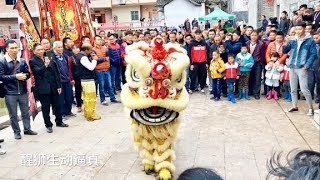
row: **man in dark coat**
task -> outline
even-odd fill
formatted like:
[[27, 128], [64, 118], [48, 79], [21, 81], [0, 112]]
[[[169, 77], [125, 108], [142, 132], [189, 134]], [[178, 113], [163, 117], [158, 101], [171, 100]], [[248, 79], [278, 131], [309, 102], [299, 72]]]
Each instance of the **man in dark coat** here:
[[287, 12], [285, 11], [284, 10], [281, 14], [280, 22], [279, 26], [279, 30], [285, 33], [286, 35], [287, 33], [288, 32], [290, 23], [288, 18], [287, 17]]
[[55, 61], [51, 61], [48, 57], [44, 57], [44, 51], [43, 47], [39, 44], [35, 44], [33, 51], [34, 55], [30, 62], [30, 66], [32, 70], [33, 74], [35, 78], [35, 93], [41, 103], [41, 107], [44, 121], [48, 134], [53, 132], [52, 128], [53, 124], [50, 120], [50, 105], [55, 106], [56, 126], [61, 127], [68, 127], [68, 125], [62, 122], [62, 117], [60, 109], [61, 109], [59, 101], [59, 96], [61, 93], [61, 81], [57, 65]]
[[5, 103], [9, 113], [11, 126], [14, 132], [15, 139], [21, 139], [21, 130], [19, 124], [17, 113], [17, 108], [18, 104], [19, 104], [25, 135], [37, 135], [37, 133], [31, 130], [29, 110], [29, 103], [27, 91], [27, 84], [26, 80], [30, 78], [30, 73], [26, 61], [18, 56], [18, 44], [13, 40], [8, 40], [5, 45], [6, 53], [2, 59], [1, 57], [0, 64], [0, 81], [2, 81], [4, 86]]

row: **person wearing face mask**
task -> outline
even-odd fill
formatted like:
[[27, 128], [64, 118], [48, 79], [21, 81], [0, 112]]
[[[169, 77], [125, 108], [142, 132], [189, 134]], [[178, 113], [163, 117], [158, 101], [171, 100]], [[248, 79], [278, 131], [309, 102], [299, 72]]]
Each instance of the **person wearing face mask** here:
[[50, 120], [50, 107], [51, 105], [55, 107], [55, 114], [56, 118], [55, 121], [57, 127], [68, 127], [68, 125], [62, 122], [62, 117], [60, 109], [61, 109], [59, 101], [59, 96], [61, 93], [61, 82], [60, 78], [57, 64], [53, 61], [43, 55], [44, 49], [40, 44], [35, 44], [33, 50], [34, 55], [30, 61], [30, 67], [33, 73], [35, 80], [35, 93], [40, 101], [41, 103], [41, 107], [44, 121], [48, 134], [53, 132], [52, 126], [54, 126]]
[[37, 132], [31, 130], [30, 122], [29, 109], [29, 103], [27, 91], [27, 85], [26, 80], [30, 78], [30, 73], [27, 64], [25, 60], [18, 57], [18, 50], [19, 52], [18, 44], [13, 40], [8, 40], [5, 45], [6, 53], [3, 59], [0, 60], [0, 79], [4, 84], [5, 96], [5, 100], [6, 106], [8, 110], [10, 118], [11, 126], [14, 132], [15, 139], [21, 139], [21, 132], [20, 127], [18, 122], [17, 109], [18, 103], [20, 108], [23, 123], [24, 131], [24, 135], [37, 135]]

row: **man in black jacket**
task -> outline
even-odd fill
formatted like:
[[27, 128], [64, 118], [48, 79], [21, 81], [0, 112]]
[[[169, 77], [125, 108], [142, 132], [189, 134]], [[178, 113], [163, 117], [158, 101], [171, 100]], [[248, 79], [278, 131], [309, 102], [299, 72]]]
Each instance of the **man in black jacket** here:
[[59, 73], [57, 65], [54, 61], [50, 61], [49, 57], [43, 57], [44, 48], [39, 44], [35, 44], [33, 51], [34, 55], [30, 62], [30, 66], [32, 71], [35, 78], [35, 92], [42, 105], [41, 107], [44, 121], [48, 134], [53, 132], [52, 128], [53, 124], [50, 120], [50, 107], [51, 103], [56, 109], [55, 110], [56, 122], [56, 126], [61, 127], [68, 127], [68, 125], [62, 122], [62, 116], [60, 111], [59, 94], [61, 94], [61, 82]]
[[198, 85], [196, 82], [197, 77], [200, 85], [201, 91], [201, 93], [205, 93], [204, 89], [206, 84], [207, 70], [208, 66], [210, 62], [209, 57], [209, 53], [210, 51], [208, 46], [204, 39], [202, 38], [202, 34], [201, 30], [196, 30], [195, 33], [195, 39], [191, 41], [189, 50], [188, 55], [189, 53], [191, 58], [190, 61], [190, 68], [191, 80], [190, 93], [192, 93], [192, 90], [196, 90], [198, 89]]
[[20, 129], [18, 121], [17, 112], [17, 108], [18, 102], [20, 108], [24, 129], [24, 135], [37, 135], [37, 133], [31, 130], [30, 122], [29, 109], [29, 104], [27, 90], [27, 85], [26, 80], [30, 77], [30, 73], [27, 65], [25, 60], [21, 59], [17, 56], [18, 52], [18, 44], [13, 40], [8, 40], [5, 45], [6, 51], [4, 58], [0, 60], [0, 81], [4, 82], [5, 96], [5, 100], [6, 106], [8, 110], [10, 118], [11, 126], [14, 132], [15, 139], [21, 139]]
[[290, 23], [288, 18], [287, 17], [288, 13], [285, 11], [284, 10], [281, 14], [280, 22], [279, 26], [279, 30], [286, 34], [287, 34], [287, 31], [288, 33]]

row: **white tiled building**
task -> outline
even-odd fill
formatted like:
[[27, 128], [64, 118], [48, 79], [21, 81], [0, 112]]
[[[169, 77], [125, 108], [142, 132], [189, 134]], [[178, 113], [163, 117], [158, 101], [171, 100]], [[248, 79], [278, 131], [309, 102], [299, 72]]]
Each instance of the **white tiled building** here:
[[133, 27], [141, 27], [140, 19], [144, 18], [146, 24], [149, 20], [153, 22], [158, 21], [158, 16], [156, 4], [156, 0], [91, 0], [91, 4], [89, 5], [91, 9], [92, 15], [93, 20], [99, 23], [104, 23], [116, 20], [119, 22], [125, 23]]

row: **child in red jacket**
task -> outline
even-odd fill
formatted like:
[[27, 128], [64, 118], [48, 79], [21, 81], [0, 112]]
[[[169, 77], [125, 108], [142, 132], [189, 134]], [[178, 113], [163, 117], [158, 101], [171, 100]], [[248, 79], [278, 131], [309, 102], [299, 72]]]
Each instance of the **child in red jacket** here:
[[234, 61], [234, 55], [230, 54], [228, 56], [228, 61], [225, 65], [225, 75], [224, 79], [226, 79], [227, 87], [228, 97], [228, 101], [230, 101], [233, 103], [235, 103], [234, 90], [234, 86], [236, 82], [236, 79], [239, 79], [239, 67], [238, 63]]

